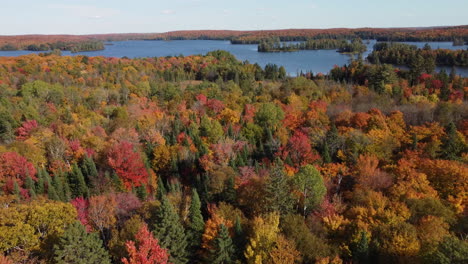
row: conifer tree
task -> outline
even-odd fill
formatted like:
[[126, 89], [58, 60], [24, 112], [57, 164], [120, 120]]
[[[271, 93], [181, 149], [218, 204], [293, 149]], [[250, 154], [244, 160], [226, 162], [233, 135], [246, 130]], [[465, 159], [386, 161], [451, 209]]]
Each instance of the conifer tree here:
[[45, 193], [45, 189], [44, 184], [45, 184], [44, 173], [43, 169], [37, 169], [37, 176], [36, 189], [35, 187], [36, 194], [38, 194], [40, 195]]
[[158, 177], [157, 189], [157, 193], [156, 198], [158, 199], [162, 199], [163, 196], [166, 195], [167, 192], [161, 177]]
[[47, 173], [46, 172], [45, 182], [46, 180], [47, 190], [48, 198], [55, 201], [60, 201], [60, 198], [53, 184], [52, 185], [52, 180], [49, 174]]
[[210, 252], [209, 261], [214, 264], [225, 264], [234, 263], [234, 259], [233, 259], [235, 251], [233, 243], [231, 238], [229, 235], [228, 229], [221, 223], [218, 233], [216, 237], [213, 241], [213, 248]]
[[237, 194], [236, 194], [234, 178], [233, 176], [232, 176], [228, 178], [225, 188], [221, 195], [222, 195], [223, 200], [231, 204], [233, 204], [236, 202], [236, 198]]
[[58, 243], [54, 247], [54, 262], [58, 264], [110, 264], [110, 260], [108, 252], [103, 247], [102, 241], [96, 233], [87, 233], [85, 229], [81, 223], [77, 222], [69, 226], [61, 237]]
[[17, 196], [18, 199], [21, 199], [20, 190], [18, 183], [15, 181], [14, 180], [13, 193], [16, 197]]
[[446, 135], [442, 140], [442, 147], [441, 157], [445, 159], [453, 160], [457, 160], [458, 159], [460, 154], [465, 150], [466, 150], [466, 146], [462, 139], [458, 136], [457, 131], [455, 124], [452, 121], [448, 126], [446, 130]]
[[93, 184], [93, 182], [97, 179], [98, 175], [98, 172], [96, 166], [93, 159], [87, 155], [86, 156], [83, 160], [81, 168], [82, 168], [82, 172], [86, 183], [89, 187], [90, 188], [92, 188]]
[[187, 232], [188, 246], [188, 250], [192, 259], [195, 255], [200, 246], [205, 224], [203, 218], [201, 211], [201, 202], [197, 191], [194, 188], [192, 191], [192, 197], [188, 215], [189, 221]]
[[179, 216], [168, 199], [164, 196], [161, 201], [161, 205], [157, 213], [157, 223], [154, 224], [154, 230], [155, 236], [159, 239], [161, 247], [168, 249], [170, 256], [170, 262], [176, 264], [188, 263], [186, 247], [187, 247], [187, 240], [186, 236], [185, 231], [180, 221]]
[[272, 212], [276, 211], [283, 215], [291, 213], [293, 209], [294, 199], [291, 194], [290, 189], [287, 178], [283, 170], [282, 166], [282, 162], [278, 162], [278, 164], [272, 169], [270, 177], [266, 185], [266, 195], [265, 193], [266, 207], [267, 211]]
[[89, 195], [89, 191], [87, 187], [81, 170], [77, 165], [76, 163], [72, 165], [72, 171], [67, 175], [68, 177], [68, 182], [71, 190], [72, 198], [81, 197], [83, 197], [87, 198]]
[[234, 227], [234, 236], [233, 240], [236, 252], [236, 256], [238, 260], [242, 260], [243, 256], [244, 256], [243, 252], [244, 252], [247, 241], [246, 240], [245, 233], [242, 228], [241, 221], [239, 216], [237, 216], [236, 219]]
[[56, 193], [60, 200], [61, 201], [67, 202], [66, 197], [65, 191], [63, 187], [62, 180], [59, 175], [59, 173], [52, 178], [52, 184], [54, 188]]

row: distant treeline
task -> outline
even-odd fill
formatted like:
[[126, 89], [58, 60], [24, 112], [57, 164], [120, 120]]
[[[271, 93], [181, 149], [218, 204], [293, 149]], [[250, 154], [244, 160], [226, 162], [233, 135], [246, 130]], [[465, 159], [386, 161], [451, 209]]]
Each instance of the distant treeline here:
[[366, 46], [363, 44], [361, 39], [354, 39], [350, 42], [344, 39], [310, 39], [304, 42], [298, 43], [282, 43], [280, 38], [270, 38], [261, 40], [258, 46], [258, 52], [287, 52], [301, 50], [318, 50], [322, 49], [331, 50], [335, 49], [343, 53], [361, 53], [366, 51]]
[[431, 49], [431, 48], [427, 43], [423, 49], [418, 49], [415, 45], [411, 45], [399, 43], [377, 43], [374, 47], [374, 51], [368, 56], [368, 60], [372, 63], [385, 63], [409, 66], [420, 63], [422, 61], [430, 61], [425, 63], [440, 66], [457, 66], [468, 67], [468, 50]]
[[25, 47], [22, 47], [18, 45], [6, 44], [0, 47], [1, 51], [27, 50], [32, 51], [45, 51], [58, 50], [76, 52], [89, 51], [104, 50], [104, 43], [101, 41], [90, 41], [76, 42], [72, 42], [66, 43], [68, 42], [58, 41], [60, 42], [51, 43], [31, 44]]
[[297, 29], [275, 30], [242, 31], [222, 30], [196, 30], [176, 31], [160, 33], [105, 34], [83, 35], [32, 35], [10, 36], [0, 36], [0, 50], [12, 50], [25, 49], [30, 45], [35, 45], [40, 48], [42, 44], [47, 45], [60, 42], [69, 43], [80, 43], [92, 41], [101, 41], [146, 40], [230, 40], [232, 44], [259, 44], [262, 39], [274, 37], [278, 37], [282, 42], [291, 41], [306, 41], [310, 39], [352, 39], [356, 38], [367, 39], [376, 39], [379, 41], [454, 41], [456, 45], [468, 42], [468, 25], [463, 26], [443, 27], [411, 28], [367, 28], [349, 29], [345, 28], [323, 29]]

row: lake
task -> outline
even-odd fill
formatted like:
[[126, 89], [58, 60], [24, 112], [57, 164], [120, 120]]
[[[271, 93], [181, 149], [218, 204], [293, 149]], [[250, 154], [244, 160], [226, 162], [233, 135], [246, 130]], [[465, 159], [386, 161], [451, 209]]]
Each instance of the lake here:
[[[257, 63], [263, 67], [270, 62], [285, 67], [287, 71], [291, 76], [295, 76], [300, 72], [311, 71], [315, 73], [327, 73], [336, 65], [340, 66], [349, 63], [351, 56], [339, 53], [334, 50], [307, 50], [291, 52], [263, 53], [257, 52], [257, 45], [232, 45], [229, 41], [207, 40], [185, 40], [163, 41], [147, 41], [135, 40], [133, 41], [123, 41], [111, 42], [112, 45], [106, 45], [105, 50], [74, 53], [67, 51], [61, 53], [64, 55], [79, 55], [96, 56], [137, 58], [142, 57], [158, 57], [201, 54], [205, 54], [210, 51], [217, 50], [225, 50], [233, 54], [238, 59], [243, 61], [247, 60], [251, 63]], [[428, 42], [433, 49], [441, 48], [452, 49], [467, 49], [468, 45], [453, 47], [451, 42]], [[33, 53], [40, 53], [31, 51], [0, 51], [0, 56], [18, 56]], [[364, 41], [369, 49], [363, 55], [364, 59], [371, 52], [376, 41], [373, 40], [369, 41]], [[463, 68], [457, 67], [456, 73], [468, 78], [468, 68]], [[404, 43], [416, 45], [422, 48], [426, 42], [404, 42]], [[452, 67], [444, 67], [449, 73]], [[443, 67], [438, 67], [439, 70]]]

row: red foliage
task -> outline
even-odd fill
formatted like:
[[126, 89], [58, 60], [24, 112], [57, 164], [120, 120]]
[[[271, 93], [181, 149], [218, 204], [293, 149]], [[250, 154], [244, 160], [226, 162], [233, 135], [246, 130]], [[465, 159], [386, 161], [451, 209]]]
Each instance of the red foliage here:
[[316, 154], [312, 147], [311, 142], [307, 135], [303, 132], [299, 130], [296, 130], [293, 136], [289, 140], [286, 146], [282, 148], [282, 155], [284, 160], [288, 156], [289, 156], [294, 165], [300, 167], [312, 163], [321, 157], [317, 154]]
[[431, 85], [431, 87], [435, 89], [439, 89], [441, 88], [443, 84], [442, 81], [438, 80], [432, 80]]
[[36, 120], [28, 120], [24, 122], [23, 122], [22, 126], [17, 129], [16, 132], [17, 137], [15, 138], [18, 140], [24, 140], [28, 139], [31, 135], [31, 134], [38, 126], [38, 124]]
[[129, 190], [133, 187], [139, 186], [143, 183], [146, 183], [148, 178], [148, 173], [143, 162], [139, 153], [134, 151], [134, 145], [128, 142], [124, 141], [119, 143], [118, 143], [111, 147], [108, 153], [107, 159], [109, 164], [116, 172], [123, 182], [126, 188]]
[[81, 224], [86, 227], [86, 231], [89, 232], [93, 229], [92, 228], [89, 223], [88, 220], [88, 211], [89, 201], [81, 197], [78, 197], [73, 200], [70, 203], [76, 208], [77, 212], [77, 217]]
[[196, 96], [197, 101], [200, 102], [201, 105], [205, 105], [207, 102], [207, 98], [204, 94], [200, 94]]
[[422, 83], [426, 81], [427, 80], [432, 78], [432, 75], [430, 74], [425, 73], [421, 74], [419, 78], [419, 82]]
[[212, 110], [216, 113], [218, 113], [222, 111], [225, 108], [224, 103], [216, 99], [209, 99], [206, 104], [208, 108]]
[[122, 262], [125, 264], [168, 264], [169, 254], [166, 249], [161, 248], [157, 239], [150, 233], [146, 224], [143, 224], [138, 232], [135, 237], [136, 243], [133, 241], [126, 241], [126, 247], [129, 254], [129, 259], [125, 258], [122, 258]]
[[256, 109], [255, 108], [253, 105], [247, 104], [246, 104], [244, 109], [244, 113], [243, 118], [245, 121], [245, 122], [249, 123], [253, 122], [253, 117], [254, 119]]
[[36, 170], [32, 163], [28, 162], [27, 159], [15, 152], [6, 152], [0, 155], [0, 182], [7, 182], [6, 187], [5, 185], [6, 190], [12, 192], [15, 180], [20, 187], [21, 187], [28, 176], [30, 176], [33, 180], [37, 180], [36, 176]]

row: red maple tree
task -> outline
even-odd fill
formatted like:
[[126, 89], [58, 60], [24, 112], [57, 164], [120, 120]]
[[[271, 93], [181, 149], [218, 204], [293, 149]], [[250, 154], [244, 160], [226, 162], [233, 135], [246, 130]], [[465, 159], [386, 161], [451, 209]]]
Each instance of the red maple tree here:
[[146, 224], [143, 224], [137, 234], [135, 235], [136, 243], [133, 241], [126, 241], [126, 247], [129, 254], [129, 258], [122, 258], [122, 262], [125, 264], [168, 264], [169, 254], [166, 249], [161, 248], [157, 239], [150, 233]]
[[147, 182], [148, 177], [148, 173], [143, 162], [139, 153], [134, 150], [134, 146], [130, 142], [123, 141], [112, 146], [108, 153], [108, 162], [111, 167], [115, 170], [117, 174], [121, 179], [127, 189], [129, 190], [133, 187], [141, 186], [140, 185]]

